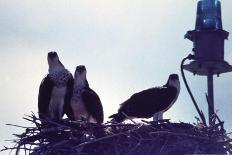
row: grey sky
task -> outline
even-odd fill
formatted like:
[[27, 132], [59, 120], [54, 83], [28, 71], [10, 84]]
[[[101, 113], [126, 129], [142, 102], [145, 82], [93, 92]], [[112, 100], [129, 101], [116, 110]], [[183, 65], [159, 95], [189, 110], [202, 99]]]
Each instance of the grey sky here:
[[[5, 126], [4, 123], [10, 123], [24, 125], [29, 125], [21, 119], [24, 114], [30, 114], [31, 111], [37, 112], [37, 102], [38, 88], [42, 79], [47, 72], [47, 63], [46, 58], [47, 52], [53, 50], [57, 51], [63, 64], [73, 73], [77, 64], [85, 64], [88, 72], [87, 74], [90, 85], [99, 95], [103, 103], [106, 122], [108, 116], [116, 111], [120, 103], [134, 93], [153, 86], [163, 85], [166, 81], [169, 73], [177, 73], [180, 75], [179, 67], [181, 59], [191, 52], [192, 46], [192, 42], [182, 39], [186, 31], [194, 28], [196, 12], [196, 0], [116, 0], [13, 0], [0, 0], [0, 60], [1, 64], [0, 69], [1, 74], [0, 79], [0, 102], [1, 106], [0, 113], [0, 142], [1, 146], [9, 144], [3, 141], [6, 139], [12, 139], [11, 134], [20, 131], [12, 127]], [[227, 73], [215, 79], [215, 105], [219, 115], [226, 123], [226, 127], [230, 132], [232, 129], [232, 122], [230, 114], [232, 113], [232, 86], [232, 73]], [[164, 118], [170, 118], [174, 121], [194, 122], [197, 115], [181, 79], [181, 93], [175, 105], [165, 114]], [[194, 94], [202, 109], [207, 113], [207, 109], [204, 95], [206, 91], [206, 77], [194, 77], [192, 74], [186, 73], [189, 82]], [[222, 7], [223, 25], [225, 30], [232, 32], [231, 0], [222, 0]], [[231, 35], [226, 43], [225, 58], [232, 65], [232, 41]]]

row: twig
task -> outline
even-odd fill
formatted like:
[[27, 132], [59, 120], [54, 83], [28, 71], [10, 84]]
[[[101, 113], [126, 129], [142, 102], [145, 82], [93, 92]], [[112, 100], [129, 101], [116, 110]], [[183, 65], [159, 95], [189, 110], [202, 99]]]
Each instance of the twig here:
[[26, 129], [33, 129], [35, 127], [26, 127], [18, 125], [11, 124], [7, 124], [5, 125], [12, 126]]
[[137, 123], [130, 118], [126, 113], [122, 112], [121, 112], [124, 116], [132, 122], [132, 123], [137, 124]]
[[[216, 151], [221, 150], [220, 154], [224, 154], [227, 150], [229, 153], [232, 149], [231, 140], [226, 133], [217, 129], [220, 123], [210, 127], [206, 127], [204, 126], [198, 127], [184, 123], [173, 123], [169, 121], [162, 121], [152, 122], [142, 121], [146, 123], [126, 124], [104, 124], [100, 125], [96, 124], [79, 122], [71, 122], [67, 120], [54, 121], [52, 120], [43, 120], [32, 115], [25, 119], [35, 124], [36, 123], [36, 127], [24, 127], [25, 132], [21, 134], [13, 134], [18, 138], [13, 141], [17, 146], [6, 148], [5, 146], [1, 151], [10, 150], [16, 150], [16, 154], [22, 151], [27, 154], [36, 155], [53, 153], [56, 154], [67, 152], [68, 155], [72, 154], [101, 155], [105, 153], [104, 150], [106, 150], [107, 154], [113, 154], [117, 155], [122, 154], [135, 155], [146, 154], [150, 155], [155, 152], [163, 155], [164, 151], [170, 152], [175, 151], [176, 147], [183, 147], [182, 152], [189, 149], [186, 143], [197, 143], [200, 148], [206, 145], [205, 151], [209, 147]], [[16, 127], [22, 127], [17, 125], [12, 125]], [[46, 126], [41, 125], [42, 121]], [[169, 147], [170, 144], [173, 147]]]
[[186, 134], [182, 133], [178, 133], [163, 131], [155, 131], [157, 132], [152, 132], [149, 134], [164, 134], [162, 135], [169, 134], [179, 136], [183, 136], [187, 137], [196, 138], [204, 140], [212, 140], [212, 139], [204, 137], [202, 137], [194, 135]]
[[[137, 128], [134, 129], [129, 131], [123, 132], [116, 134], [111, 135], [96, 139], [92, 141], [83, 143], [75, 147], [75, 149], [78, 149], [80, 147], [94, 143], [104, 140], [111, 138], [116, 137], [120, 135], [124, 135], [123, 134], [137, 130]], [[141, 124], [140, 128], [142, 126]]]

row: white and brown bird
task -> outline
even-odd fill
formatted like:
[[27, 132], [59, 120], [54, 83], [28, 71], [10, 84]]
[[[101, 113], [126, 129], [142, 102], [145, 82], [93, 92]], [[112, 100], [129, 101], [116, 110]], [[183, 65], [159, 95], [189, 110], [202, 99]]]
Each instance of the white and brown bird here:
[[40, 85], [38, 99], [38, 108], [39, 116], [40, 118], [61, 119], [64, 114], [65, 112], [69, 118], [72, 116], [72, 110], [71, 112], [70, 102], [72, 94], [73, 82], [73, 78], [72, 74], [68, 71], [60, 61], [58, 56], [56, 52], [49, 52], [47, 58], [49, 68], [47, 76], [43, 79]]
[[162, 113], [166, 111], [174, 104], [178, 97], [180, 90], [180, 85], [179, 78], [177, 74], [171, 74], [168, 79], [167, 83], [161, 87], [156, 87], [145, 90], [137, 93], [131, 96], [129, 99], [122, 103], [118, 111], [118, 113], [112, 115], [108, 118], [113, 118], [113, 121], [117, 122], [121, 122], [125, 120], [127, 117], [132, 118], [151, 118], [152, 116], [157, 117], [157, 115], [162, 115]]
[[96, 92], [92, 90], [89, 86], [88, 82], [86, 78], [86, 71], [87, 73], [85, 66], [81, 65], [80, 65], [76, 67], [74, 78], [74, 82], [73, 95], [71, 101], [71, 108], [72, 106], [74, 120], [84, 120], [88, 122], [95, 123], [103, 123], [103, 108], [99, 97], [96, 93]]

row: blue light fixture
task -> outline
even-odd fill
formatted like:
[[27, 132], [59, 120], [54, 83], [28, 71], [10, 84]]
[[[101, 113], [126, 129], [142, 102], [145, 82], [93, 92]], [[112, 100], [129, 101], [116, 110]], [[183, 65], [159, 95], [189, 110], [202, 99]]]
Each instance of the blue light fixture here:
[[197, 13], [195, 29], [196, 30], [188, 31], [185, 37], [193, 42], [193, 50], [195, 57], [195, 61], [192, 62], [184, 67], [187, 70], [195, 74], [202, 75], [215, 74], [219, 74], [228, 72], [232, 72], [232, 67], [224, 59], [224, 43], [225, 39], [228, 39], [229, 33], [223, 30], [221, 16], [221, 4], [219, 0], [199, 0], [197, 7]]
[[196, 21], [195, 30], [188, 31], [185, 36], [185, 37], [193, 42], [193, 48], [192, 50], [194, 54], [194, 61], [193, 61], [186, 65], [184, 65], [184, 69], [189, 71], [197, 75], [207, 76], [207, 80], [209, 103], [209, 109], [208, 107], [209, 115], [209, 124], [212, 125], [214, 124], [213, 118], [214, 114], [214, 102], [213, 79], [213, 75], [217, 74], [218, 75], [222, 73], [230, 72], [232, 71], [232, 67], [229, 63], [224, 60], [224, 40], [228, 39], [229, 33], [223, 29], [221, 15], [221, 4], [219, 0], [199, 0], [197, 6], [197, 14]]
[[222, 29], [221, 11], [221, 5], [220, 1], [216, 0], [202, 0], [198, 2], [197, 11], [196, 29], [196, 30], [209, 29]]

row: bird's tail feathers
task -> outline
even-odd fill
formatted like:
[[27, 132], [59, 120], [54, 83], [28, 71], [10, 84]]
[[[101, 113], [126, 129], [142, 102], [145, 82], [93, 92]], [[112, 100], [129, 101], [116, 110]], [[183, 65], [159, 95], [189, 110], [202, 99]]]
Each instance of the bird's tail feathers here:
[[117, 117], [118, 114], [114, 114], [108, 117], [109, 118], [113, 118]]
[[125, 116], [121, 113], [118, 113], [114, 114], [108, 117], [113, 119], [110, 121], [115, 122], [119, 123], [124, 121], [125, 120]]

